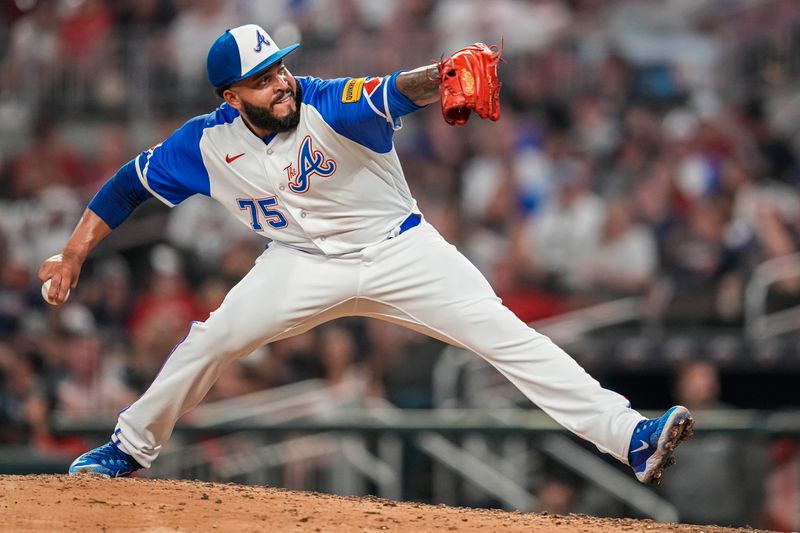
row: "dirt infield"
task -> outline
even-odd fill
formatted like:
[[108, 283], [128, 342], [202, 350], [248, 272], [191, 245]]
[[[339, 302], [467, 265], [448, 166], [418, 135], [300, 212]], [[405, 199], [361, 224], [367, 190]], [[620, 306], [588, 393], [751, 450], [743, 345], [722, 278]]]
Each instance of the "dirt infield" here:
[[107, 531], [124, 529], [150, 532], [183, 531], [358, 532], [406, 531], [511, 532], [577, 531], [582, 532], [693, 532], [717, 533], [739, 531], [757, 531], [714, 527], [663, 524], [647, 521], [604, 519], [581, 516], [555, 516], [531, 513], [527, 514], [397, 502], [371, 497], [344, 497], [279, 489], [203, 482], [138, 479], [100, 479], [88, 477], [46, 476], [0, 476], [0, 528], [4, 531]]

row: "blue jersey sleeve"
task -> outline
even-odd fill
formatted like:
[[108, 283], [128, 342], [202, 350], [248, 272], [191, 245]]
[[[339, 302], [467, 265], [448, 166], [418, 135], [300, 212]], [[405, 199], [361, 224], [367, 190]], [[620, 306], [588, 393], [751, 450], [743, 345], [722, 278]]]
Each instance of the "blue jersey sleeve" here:
[[404, 115], [409, 114], [424, 107], [416, 104], [398, 89], [396, 80], [399, 75], [407, 70], [401, 70], [391, 75], [386, 86], [385, 100], [384, 104], [389, 108], [392, 117], [400, 117]]
[[137, 206], [152, 197], [139, 180], [135, 168], [135, 162], [132, 160], [121, 168], [98, 192], [87, 207], [100, 217], [110, 228], [114, 229], [127, 219]]
[[421, 108], [415, 104], [396, 88], [396, 78], [403, 70], [389, 76], [374, 78], [343, 78], [331, 80], [324, 80], [308, 77], [297, 77], [298, 81], [301, 85], [303, 103], [314, 107], [337, 133], [378, 153], [385, 153], [391, 150], [393, 133], [403, 125], [399, 117]]
[[190, 120], [163, 142], [141, 153], [134, 161], [137, 174], [143, 186], [154, 196], [171, 208], [194, 194], [210, 195], [210, 185], [209, 176], [202, 159], [199, 145], [207, 122], [214, 119], [214, 114], [197, 117]]

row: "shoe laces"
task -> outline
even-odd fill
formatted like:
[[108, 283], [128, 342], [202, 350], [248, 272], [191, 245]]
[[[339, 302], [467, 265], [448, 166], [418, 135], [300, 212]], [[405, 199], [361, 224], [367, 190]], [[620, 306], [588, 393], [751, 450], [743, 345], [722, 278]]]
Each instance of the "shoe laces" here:
[[642, 421], [636, 428], [636, 432], [637, 434], [648, 429], [649, 428], [653, 425], [657, 423], [659, 419], [647, 419], [649, 420]]
[[103, 464], [127, 464], [127, 459], [121, 451], [117, 449], [114, 445], [109, 443], [96, 450], [96, 456], [101, 460]]
[[103, 465], [126, 465], [128, 462], [122, 459], [116, 459], [112, 458], [108, 459], [104, 458], [101, 461]]

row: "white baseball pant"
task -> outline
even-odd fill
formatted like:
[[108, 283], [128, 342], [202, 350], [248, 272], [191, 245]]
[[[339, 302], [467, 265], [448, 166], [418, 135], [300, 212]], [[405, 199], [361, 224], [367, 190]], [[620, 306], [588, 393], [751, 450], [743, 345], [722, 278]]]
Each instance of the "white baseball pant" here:
[[630, 438], [637, 423], [643, 418], [623, 396], [601, 387], [581, 366], [548, 338], [527, 326], [503, 305], [481, 273], [426, 221], [402, 234], [362, 250], [355, 258], [333, 258], [305, 253], [273, 242], [246, 276], [230, 291], [219, 308], [203, 323], [193, 322], [185, 339], [173, 350], [157, 377], [142, 397], [120, 414], [113, 438], [144, 467], [149, 467], [172, 432], [177, 419], [200, 402], [228, 363], [253, 351], [258, 346], [301, 333], [330, 320], [345, 316], [368, 316], [397, 323], [480, 355], [507, 377], [526, 396], [563, 426], [626, 464]]

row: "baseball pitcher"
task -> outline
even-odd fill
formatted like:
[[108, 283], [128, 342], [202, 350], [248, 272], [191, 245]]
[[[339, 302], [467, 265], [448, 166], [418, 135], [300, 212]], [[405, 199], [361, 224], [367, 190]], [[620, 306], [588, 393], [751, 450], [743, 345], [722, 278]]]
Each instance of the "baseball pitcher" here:
[[200, 402], [227, 364], [264, 344], [301, 333], [340, 316], [366, 316], [393, 322], [478, 354], [492, 364], [530, 399], [562, 425], [633, 468], [640, 482], [658, 482], [678, 443], [692, 436], [693, 419], [687, 409], [677, 405], [658, 418], [646, 420], [619, 394], [605, 389], [552, 341], [527, 326], [502, 304], [480, 272], [424, 219], [407, 184], [392, 141], [403, 116], [439, 100], [445, 121], [461, 125], [473, 114], [496, 121], [500, 115], [498, 52], [482, 44], [467, 47], [438, 63], [381, 77], [325, 79], [292, 75], [282, 60], [300, 44], [281, 48], [263, 28], [250, 24], [226, 31], [212, 44], [207, 57], [208, 78], [224, 102], [211, 113], [193, 118], [162, 142], [139, 154], [108, 181], [94, 197], [62, 252], [44, 262], [38, 276], [49, 283], [48, 299], [59, 305], [77, 283], [82, 264], [91, 250], [142, 202], [154, 197], [172, 208], [196, 193], [213, 197], [250, 229], [271, 240], [250, 271], [205, 322], [193, 322], [145, 394], [120, 414], [110, 442], [78, 457], [69, 468], [69, 474], [93, 473], [116, 478], [150, 466], [171, 434], [177, 420]]

